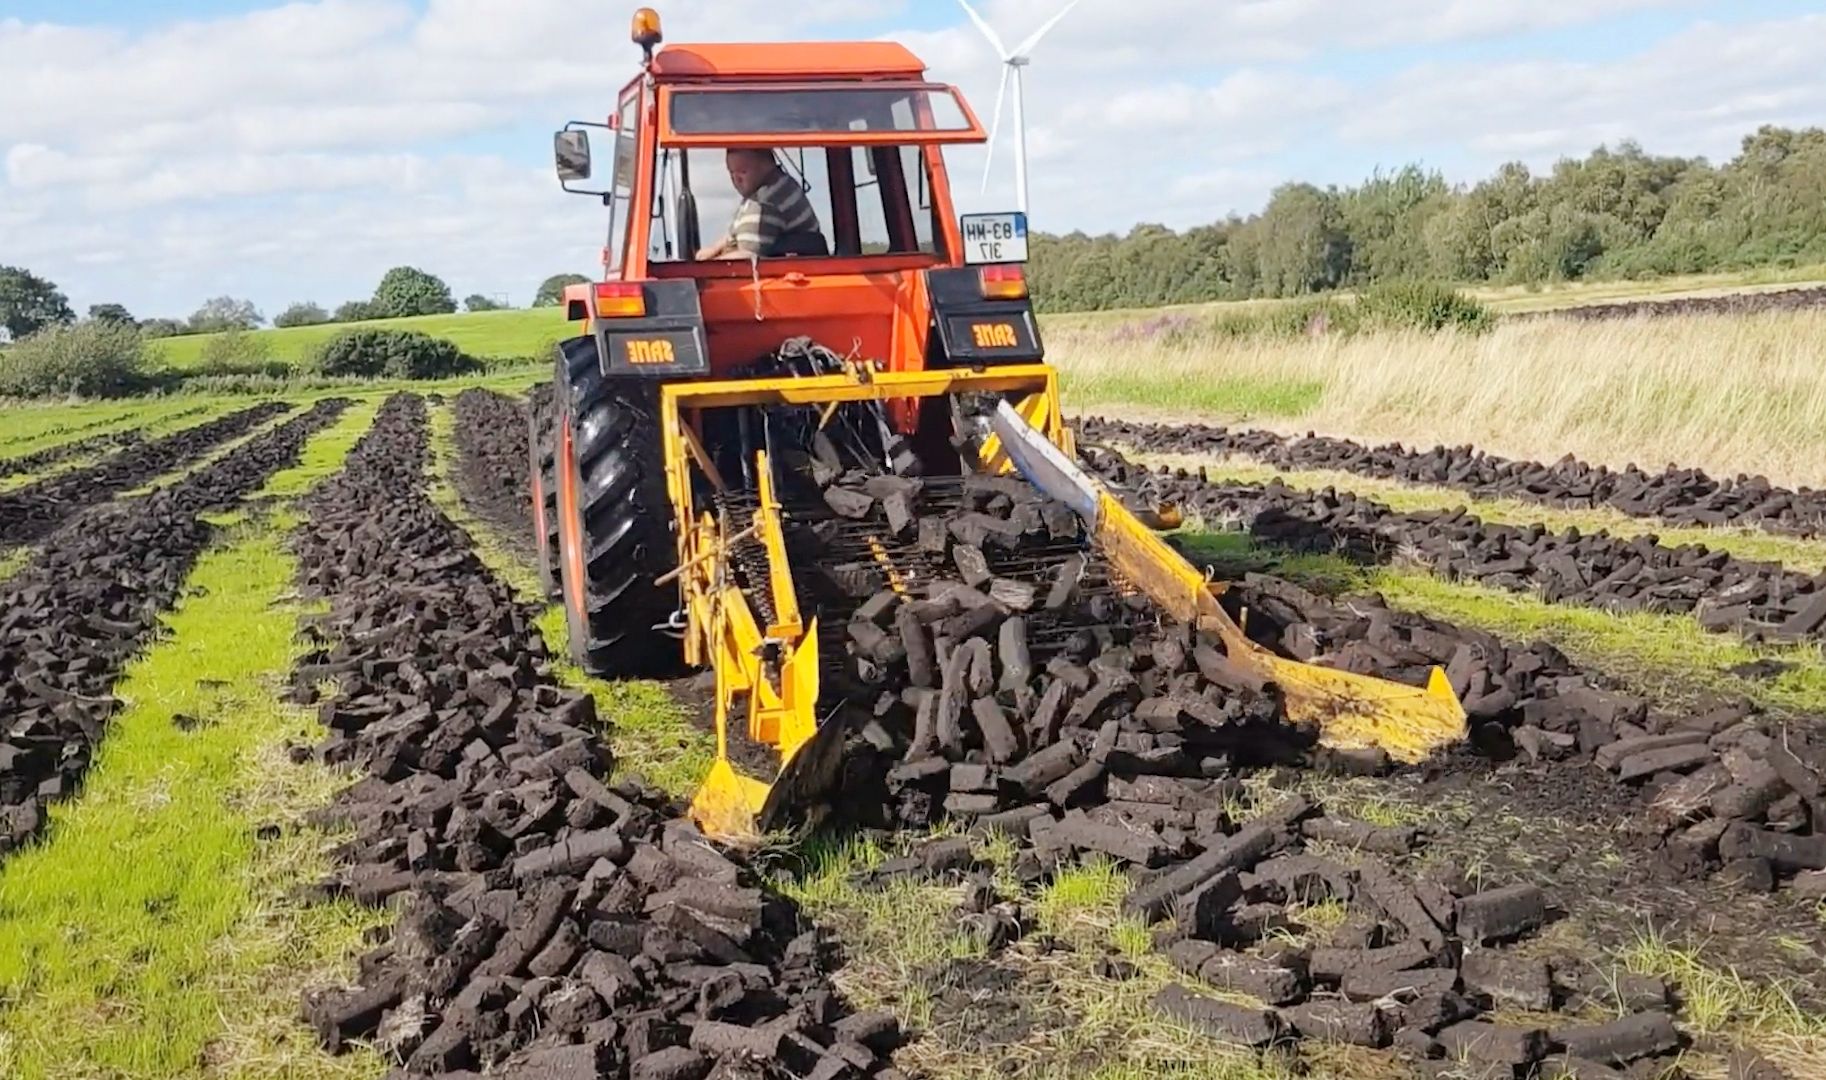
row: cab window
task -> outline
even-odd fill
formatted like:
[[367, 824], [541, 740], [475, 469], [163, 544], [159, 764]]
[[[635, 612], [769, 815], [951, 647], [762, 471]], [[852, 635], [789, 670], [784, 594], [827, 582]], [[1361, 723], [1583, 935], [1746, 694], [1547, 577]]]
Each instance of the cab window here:
[[[881, 146], [877, 147], [779, 147], [771, 151], [777, 165], [804, 192], [816, 216], [823, 251], [838, 257], [935, 252], [930, 176], [925, 153], [920, 146]], [[731, 180], [724, 148], [662, 147], [657, 165], [648, 260], [657, 263], [693, 261], [697, 251], [727, 235], [742, 200]], [[800, 255], [776, 255], [763, 258], [796, 258]]]
[[636, 209], [632, 203], [637, 148], [638, 95], [630, 94], [620, 104], [613, 141], [612, 198], [607, 246], [612, 255], [612, 274], [619, 275], [621, 266], [625, 265], [624, 258], [631, 218]]
[[[856, 147], [851, 151], [856, 182], [860, 253], [865, 254], [917, 252], [936, 255], [934, 214], [925, 149], [918, 146]], [[889, 223], [896, 220], [898, 207], [910, 208], [910, 215], [900, 219], [912, 230], [897, 242]], [[899, 183], [884, 183], [881, 162], [891, 156], [897, 158]]]
[[829, 86], [812, 89], [742, 88], [676, 88], [669, 95], [668, 126], [673, 135], [706, 136], [742, 134], [796, 134], [843, 131], [953, 133], [973, 130], [952, 88], [925, 84], [891, 84], [879, 86]]

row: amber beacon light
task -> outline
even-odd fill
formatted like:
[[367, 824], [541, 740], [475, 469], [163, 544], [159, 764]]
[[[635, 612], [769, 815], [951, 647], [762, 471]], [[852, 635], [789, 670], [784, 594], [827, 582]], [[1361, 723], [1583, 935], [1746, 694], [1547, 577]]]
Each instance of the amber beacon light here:
[[660, 44], [663, 38], [659, 14], [653, 8], [643, 7], [636, 10], [632, 18], [631, 40], [642, 47], [649, 59], [655, 47]]

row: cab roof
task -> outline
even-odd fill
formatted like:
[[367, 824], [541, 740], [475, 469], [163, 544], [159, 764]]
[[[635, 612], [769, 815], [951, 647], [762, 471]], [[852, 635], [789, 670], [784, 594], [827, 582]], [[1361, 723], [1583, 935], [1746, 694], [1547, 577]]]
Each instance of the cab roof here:
[[923, 75], [926, 65], [901, 44], [880, 41], [828, 42], [759, 43], [666, 45], [654, 54], [650, 70], [656, 79], [751, 79], [790, 78], [800, 82], [829, 77], [851, 79], [873, 76], [900, 78]]

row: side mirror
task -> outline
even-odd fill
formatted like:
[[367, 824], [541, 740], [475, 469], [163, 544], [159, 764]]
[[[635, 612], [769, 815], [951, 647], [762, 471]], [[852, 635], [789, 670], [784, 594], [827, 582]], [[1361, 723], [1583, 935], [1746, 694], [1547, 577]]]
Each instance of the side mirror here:
[[591, 158], [589, 141], [585, 130], [567, 129], [554, 134], [554, 153], [557, 175], [564, 182], [587, 180], [591, 175]]

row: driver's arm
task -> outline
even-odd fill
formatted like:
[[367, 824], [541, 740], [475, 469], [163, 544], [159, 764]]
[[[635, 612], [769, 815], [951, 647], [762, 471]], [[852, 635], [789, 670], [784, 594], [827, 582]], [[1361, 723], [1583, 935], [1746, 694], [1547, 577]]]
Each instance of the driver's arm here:
[[728, 234], [717, 257], [722, 258], [758, 258], [772, 241], [777, 230], [776, 215], [770, 213], [759, 197], [749, 197], [741, 203], [733, 220]]

